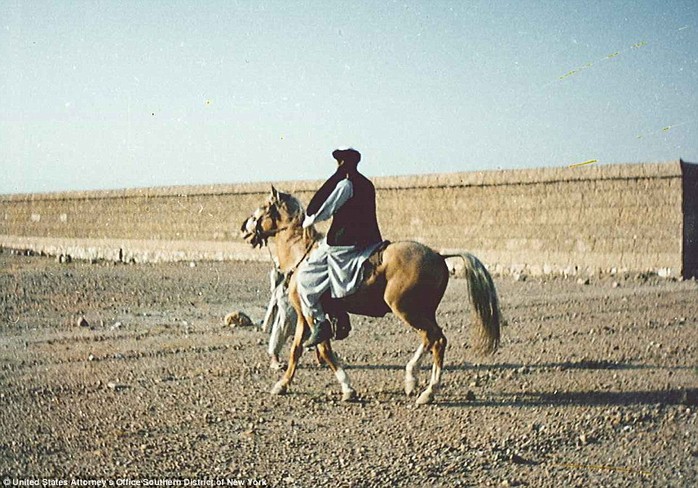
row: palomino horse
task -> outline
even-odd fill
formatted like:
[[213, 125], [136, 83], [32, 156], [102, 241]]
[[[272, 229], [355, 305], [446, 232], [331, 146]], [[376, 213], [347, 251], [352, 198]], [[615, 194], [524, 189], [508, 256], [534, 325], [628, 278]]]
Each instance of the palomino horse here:
[[[418, 332], [422, 341], [406, 367], [405, 390], [408, 396], [414, 393], [418, 384], [417, 375], [423, 354], [429, 350], [434, 356], [430, 382], [417, 399], [417, 404], [430, 403], [439, 387], [447, 340], [436, 320], [436, 310], [444, 294], [449, 278], [449, 271], [444, 258], [461, 257], [465, 264], [465, 274], [468, 282], [476, 349], [485, 354], [494, 352], [498, 348], [500, 337], [500, 315], [498, 299], [492, 278], [482, 263], [470, 253], [442, 255], [419, 243], [410, 241], [399, 241], [390, 244], [384, 249], [381, 262], [365, 278], [356, 294], [341, 299], [341, 304], [349, 313], [379, 317], [391, 312]], [[271, 390], [272, 395], [285, 393], [294, 376], [301, 353], [304, 335], [309, 332], [309, 319], [303, 316], [297, 291], [294, 272], [322, 236], [314, 227], [303, 229], [302, 224], [305, 213], [302, 204], [292, 195], [279, 192], [272, 187], [271, 196], [242, 225], [242, 237], [254, 247], [266, 245], [269, 238], [274, 238], [278, 262], [282, 270], [292, 275], [289, 284], [289, 296], [298, 316], [293, 343], [287, 368], [283, 376]], [[320, 356], [330, 366], [341, 386], [343, 400], [352, 400], [356, 394], [343, 367], [334, 354], [329, 340], [317, 346]]]

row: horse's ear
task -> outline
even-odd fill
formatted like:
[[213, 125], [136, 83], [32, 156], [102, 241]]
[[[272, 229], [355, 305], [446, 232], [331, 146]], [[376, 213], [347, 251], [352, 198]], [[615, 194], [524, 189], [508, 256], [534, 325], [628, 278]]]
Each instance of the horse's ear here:
[[279, 201], [280, 200], [279, 196], [280, 197], [278, 190], [272, 185], [271, 186], [271, 191], [270, 200], [273, 202]]

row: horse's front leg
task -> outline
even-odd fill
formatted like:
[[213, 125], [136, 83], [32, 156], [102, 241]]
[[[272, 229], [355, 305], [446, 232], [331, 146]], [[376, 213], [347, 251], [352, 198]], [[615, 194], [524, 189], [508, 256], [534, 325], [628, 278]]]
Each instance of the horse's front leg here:
[[331, 347], [330, 341], [326, 341], [318, 345], [318, 351], [320, 356], [328, 365], [334, 373], [341, 386], [342, 392], [342, 401], [349, 401], [354, 400], [356, 396], [356, 392], [351, 385], [348, 374], [346, 372], [342, 363], [338, 360]]
[[286, 393], [289, 385], [293, 380], [299, 359], [303, 351], [302, 343], [307, 324], [302, 314], [298, 314], [298, 319], [293, 342], [291, 347], [287, 369], [282, 377], [274, 386], [271, 391], [272, 396]]

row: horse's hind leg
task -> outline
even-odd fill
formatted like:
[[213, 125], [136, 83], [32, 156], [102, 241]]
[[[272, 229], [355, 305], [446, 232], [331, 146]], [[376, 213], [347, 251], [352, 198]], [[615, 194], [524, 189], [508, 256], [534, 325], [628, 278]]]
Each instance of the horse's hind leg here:
[[447, 340], [439, 326], [433, 321], [433, 327], [427, 330], [427, 336], [433, 357], [432, 373], [429, 384], [425, 390], [421, 393], [416, 402], [418, 405], [430, 403], [433, 401], [434, 394], [440, 386], [444, 358]]
[[408, 395], [412, 393], [417, 385], [415, 370], [419, 365], [425, 351], [431, 351], [433, 355], [432, 371], [429, 383], [425, 390], [420, 394], [416, 402], [419, 405], [433, 402], [434, 395], [440, 385], [444, 358], [447, 340], [434, 318], [428, 317], [424, 314], [415, 314], [393, 309], [395, 313], [406, 323], [420, 332], [423, 338], [423, 344], [418, 348], [413, 357], [406, 367], [405, 390]]
[[418, 373], [424, 353], [425, 347], [424, 343], [420, 344], [412, 358], [407, 364], [405, 370], [405, 392], [407, 396], [411, 396], [415, 391], [418, 385]]
[[356, 392], [352, 387], [348, 376], [343, 366], [334, 353], [331, 348], [331, 344], [328, 340], [318, 345], [318, 351], [320, 356], [331, 369], [334, 373], [341, 386], [342, 392], [342, 401], [348, 401], [353, 400], [356, 396]]

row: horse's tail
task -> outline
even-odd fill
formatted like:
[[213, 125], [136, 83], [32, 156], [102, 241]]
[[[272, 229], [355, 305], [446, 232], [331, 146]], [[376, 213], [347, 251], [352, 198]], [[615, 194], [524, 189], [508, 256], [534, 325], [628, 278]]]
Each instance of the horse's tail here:
[[468, 283], [471, 307], [471, 314], [474, 327], [473, 335], [475, 349], [482, 354], [490, 354], [496, 351], [500, 342], [500, 335], [501, 315], [499, 305], [499, 301], [494, 283], [490, 274], [482, 262], [475, 256], [469, 253], [458, 253], [460, 254], [443, 255], [444, 258], [455, 257], [461, 257], [465, 264], [465, 275]]

